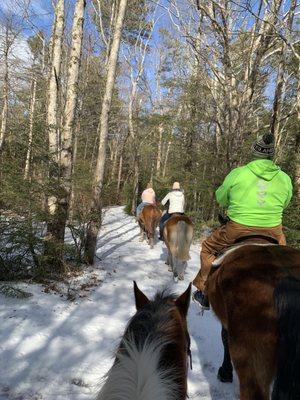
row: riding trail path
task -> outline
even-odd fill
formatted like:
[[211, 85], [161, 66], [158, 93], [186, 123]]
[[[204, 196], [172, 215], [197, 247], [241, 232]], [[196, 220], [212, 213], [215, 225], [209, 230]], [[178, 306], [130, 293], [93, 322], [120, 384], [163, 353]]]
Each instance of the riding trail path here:
[[[193, 244], [184, 281], [175, 285], [165, 263], [166, 257], [166, 248], [162, 242], [156, 244], [152, 251], [146, 242], [139, 243], [139, 229], [133, 218], [125, 214], [122, 207], [112, 207], [105, 211], [104, 221], [98, 241], [97, 262], [81, 276], [74, 278], [69, 286], [61, 285], [46, 287], [35, 284], [20, 284], [19, 287], [33, 294], [28, 299], [9, 298], [0, 294], [0, 400], [93, 400], [101, 386], [101, 379], [113, 363], [113, 353], [128, 321], [135, 311], [132, 280], [136, 280], [140, 288], [148, 297], [152, 297], [159, 288], [168, 287], [177, 293], [182, 293], [198, 271], [199, 265], [199, 243]], [[217, 370], [222, 361], [223, 351], [220, 334], [220, 325], [211, 311], [199, 315], [199, 308], [191, 301], [188, 318], [193, 364], [193, 369], [189, 371], [188, 385], [189, 399], [200, 400], [238, 400], [238, 383], [236, 375], [232, 384], [222, 384], [217, 379]]]

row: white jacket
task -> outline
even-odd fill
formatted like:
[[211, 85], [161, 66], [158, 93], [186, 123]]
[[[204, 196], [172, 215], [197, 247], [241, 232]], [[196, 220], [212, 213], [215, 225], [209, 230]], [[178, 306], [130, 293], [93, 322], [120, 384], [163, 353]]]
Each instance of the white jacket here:
[[173, 190], [165, 196], [161, 202], [164, 206], [169, 200], [169, 207], [168, 212], [171, 213], [182, 213], [184, 212], [185, 202], [184, 194], [182, 191], [178, 190]]

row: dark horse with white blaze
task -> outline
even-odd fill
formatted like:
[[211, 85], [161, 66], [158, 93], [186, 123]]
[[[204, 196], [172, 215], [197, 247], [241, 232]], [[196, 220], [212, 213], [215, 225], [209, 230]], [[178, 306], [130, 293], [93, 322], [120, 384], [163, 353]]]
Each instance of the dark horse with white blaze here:
[[146, 234], [150, 247], [153, 248], [155, 239], [155, 232], [162, 214], [158, 207], [154, 205], [149, 204], [144, 207], [139, 215], [137, 219], [140, 227], [141, 233], [141, 241], [145, 240], [144, 239], [144, 234]]
[[229, 251], [215, 261], [207, 283], [207, 293], [213, 309], [223, 326], [222, 336], [225, 351], [223, 364], [219, 370], [219, 378], [223, 381], [232, 381], [232, 372], [231, 357], [239, 379], [241, 400], [270, 400], [270, 386], [274, 381], [272, 400], [300, 400], [300, 251], [287, 246], [251, 244], [244, 244]]
[[187, 396], [187, 370], [190, 339], [188, 334], [186, 318], [190, 301], [191, 284], [179, 298], [164, 291], [157, 294], [152, 302], [142, 293], [134, 282], [135, 301], [137, 312], [130, 320], [117, 350], [114, 363], [107, 375], [106, 381], [96, 400], [185, 400]]
[[164, 226], [163, 233], [164, 240], [166, 245], [168, 249], [168, 256], [166, 264], [169, 265], [169, 270], [173, 273], [174, 281], [177, 283], [178, 279], [183, 280], [184, 278], [184, 274], [187, 264], [187, 262], [190, 258], [189, 252], [190, 248], [193, 238], [194, 230], [194, 226], [190, 218], [184, 215], [175, 214], [167, 220]]

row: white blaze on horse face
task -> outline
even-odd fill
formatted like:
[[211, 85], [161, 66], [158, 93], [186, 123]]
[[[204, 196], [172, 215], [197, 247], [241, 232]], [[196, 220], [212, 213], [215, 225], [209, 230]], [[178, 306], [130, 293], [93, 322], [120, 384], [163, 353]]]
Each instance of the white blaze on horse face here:
[[119, 354], [117, 358], [118, 362], [112, 367], [108, 374], [107, 379], [102, 389], [98, 395], [96, 400], [154, 400], [176, 400], [176, 390], [174, 382], [170, 377], [169, 371], [162, 371], [158, 368], [162, 347], [166, 344], [154, 342], [146, 342], [141, 350], [137, 348], [133, 341], [124, 343], [128, 354]]

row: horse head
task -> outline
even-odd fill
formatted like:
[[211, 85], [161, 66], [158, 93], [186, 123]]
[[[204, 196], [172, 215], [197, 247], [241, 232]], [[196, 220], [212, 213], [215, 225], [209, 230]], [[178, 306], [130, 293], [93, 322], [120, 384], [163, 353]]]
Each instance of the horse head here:
[[107, 376], [106, 382], [98, 395], [97, 400], [111, 400], [117, 398], [121, 400], [130, 398], [141, 399], [160, 399], [175, 398], [179, 400], [185, 400], [187, 396], [187, 364], [190, 340], [187, 328], [186, 318], [190, 301], [191, 285], [178, 297], [165, 290], [156, 294], [152, 301], [140, 289], [134, 281], [134, 292], [136, 312], [129, 322], [117, 351], [115, 361]]

